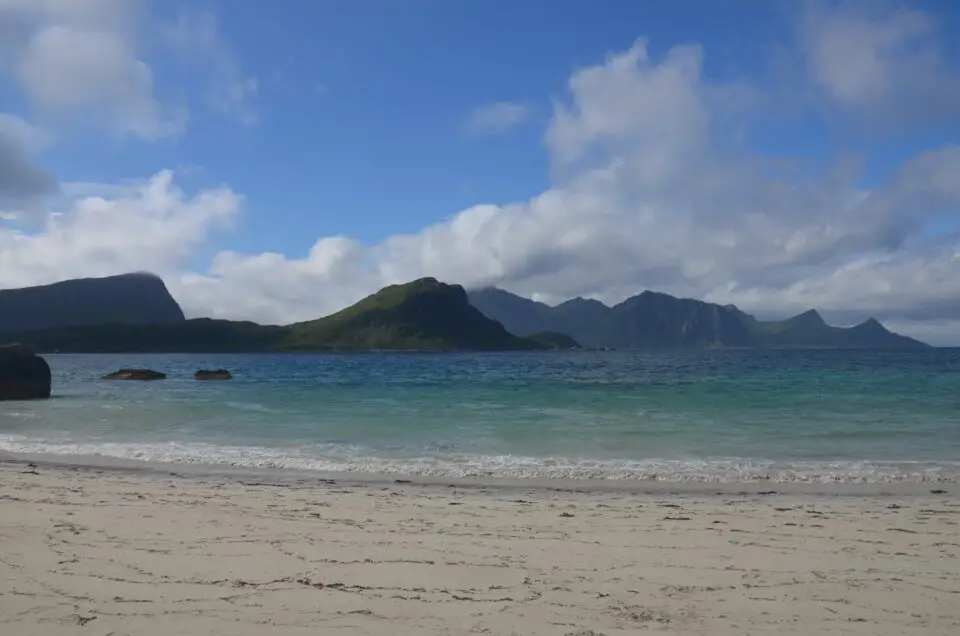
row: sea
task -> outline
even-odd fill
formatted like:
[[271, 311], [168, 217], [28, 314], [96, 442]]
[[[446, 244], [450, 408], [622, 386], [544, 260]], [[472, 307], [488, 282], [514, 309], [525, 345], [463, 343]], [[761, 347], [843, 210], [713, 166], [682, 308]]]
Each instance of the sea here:
[[[35, 402], [0, 402], [0, 451], [65, 456], [96, 456], [160, 462], [417, 476], [695, 482], [960, 482], [960, 348], [906, 352], [858, 351], [703, 351], [656, 353], [638, 352], [271, 354], [235, 355], [51, 355], [54, 398]], [[168, 373], [168, 380], [148, 382], [108, 381], [100, 377], [121, 367], [145, 367]], [[201, 382], [192, 379], [199, 368], [229, 368], [234, 380]]]

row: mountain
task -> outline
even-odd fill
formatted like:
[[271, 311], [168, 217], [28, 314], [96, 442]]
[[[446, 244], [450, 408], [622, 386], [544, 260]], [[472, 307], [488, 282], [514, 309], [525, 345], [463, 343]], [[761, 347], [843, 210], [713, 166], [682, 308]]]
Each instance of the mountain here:
[[731, 305], [721, 305], [646, 291], [611, 307], [594, 300], [576, 298], [554, 307], [520, 297], [500, 289], [488, 288], [469, 292], [470, 301], [486, 315], [501, 322], [511, 332], [524, 336], [539, 332], [560, 332], [569, 335], [584, 346], [597, 348], [632, 349], [729, 347], [750, 348], [925, 348], [924, 343], [890, 332], [873, 318], [855, 327], [843, 328], [827, 325], [817, 311], [811, 310], [782, 321], [761, 321]]
[[0, 334], [0, 342], [23, 342], [43, 351], [84, 352], [214, 352], [393, 350], [529, 350], [576, 346], [575, 342], [552, 337], [522, 338], [509, 333], [501, 324], [485, 316], [471, 305], [463, 288], [426, 278], [405, 284], [389, 286], [351, 306], [325, 318], [283, 326], [266, 326], [253, 323], [202, 318], [166, 324], [106, 324], [65, 327]]
[[356, 349], [501, 350], [541, 348], [536, 342], [512, 335], [498, 322], [487, 317], [471, 305], [463, 286], [442, 283], [433, 278], [423, 278], [406, 284], [389, 286], [351, 306], [325, 318], [291, 325], [281, 347], [288, 349]]
[[160, 278], [149, 274], [133, 273], [101, 278], [76, 279], [40, 286], [17, 289], [0, 290], [0, 332], [12, 332], [98, 324], [172, 324], [185, 322], [184, 314]]
[[783, 347], [858, 348], [909, 349], [926, 348], [929, 346], [914, 339], [888, 331], [879, 321], [872, 318], [852, 327], [846, 328], [835, 327], [824, 324], [818, 328], [814, 327], [798, 328], [790, 323], [805, 315], [801, 315], [784, 321], [759, 323], [761, 331], [765, 331], [764, 338], [768, 346]]
[[469, 301], [484, 314], [502, 323], [509, 332], [519, 335], [530, 336], [537, 333], [560, 333], [568, 335], [583, 345], [583, 341], [575, 333], [590, 337], [596, 326], [610, 309], [600, 301], [577, 298], [569, 300], [555, 307], [518, 296], [497, 288], [486, 288], [468, 292]]
[[[511, 333], [529, 335], [535, 333], [553, 330], [553, 308], [546, 304], [526, 299], [496, 288], [488, 288], [469, 292], [468, 296], [470, 303], [486, 315], [492, 317], [502, 323]], [[488, 312], [492, 307], [494, 312]]]
[[48, 286], [0, 291], [0, 342], [23, 342], [43, 351], [82, 352], [223, 352], [387, 350], [499, 350], [564, 349], [586, 347], [627, 349], [732, 347], [753, 348], [922, 348], [928, 345], [891, 332], [873, 318], [851, 328], [830, 327], [813, 309], [782, 321], [761, 321], [731, 305], [720, 305], [647, 291], [611, 307], [594, 300], [576, 298], [554, 307], [493, 288], [467, 293], [462, 287], [427, 278], [388, 287], [339, 312], [323, 318], [284, 326], [266, 326], [248, 322], [205, 319], [186, 320], [160, 279], [145, 273], [69, 281]]

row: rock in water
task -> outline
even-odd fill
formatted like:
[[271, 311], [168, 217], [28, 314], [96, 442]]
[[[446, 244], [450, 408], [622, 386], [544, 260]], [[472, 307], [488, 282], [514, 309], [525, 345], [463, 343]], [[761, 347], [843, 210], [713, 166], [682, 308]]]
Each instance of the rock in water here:
[[39, 356], [30, 348], [20, 345], [0, 346], [0, 400], [25, 400], [50, 398], [51, 393], [51, 370], [45, 359]]
[[232, 379], [232, 375], [228, 369], [219, 369], [213, 370], [201, 369], [194, 374], [195, 380], [228, 380]]
[[148, 369], [137, 369], [125, 368], [109, 374], [103, 377], [103, 379], [114, 380], [136, 380], [140, 381], [157, 380], [165, 379], [167, 376], [163, 373]]

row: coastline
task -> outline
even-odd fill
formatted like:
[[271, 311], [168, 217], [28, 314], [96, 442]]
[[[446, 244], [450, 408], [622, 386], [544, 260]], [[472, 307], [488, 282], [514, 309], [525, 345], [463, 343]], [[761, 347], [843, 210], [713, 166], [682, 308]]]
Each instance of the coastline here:
[[960, 484], [953, 483], [904, 481], [896, 482], [820, 482], [759, 480], [747, 481], [679, 481], [669, 480], [589, 479], [427, 476], [401, 473], [341, 472], [286, 468], [239, 466], [197, 463], [170, 463], [100, 456], [31, 454], [0, 451], [0, 472], [25, 467], [30, 464], [55, 470], [72, 470], [90, 473], [141, 474], [148, 476], [175, 476], [187, 479], [215, 478], [240, 484], [254, 480], [261, 482], [268, 481], [280, 486], [304, 486], [332, 481], [357, 486], [392, 486], [398, 484], [429, 488], [450, 488], [515, 491], [519, 490], [642, 495], [784, 495], [823, 497], [912, 497], [929, 495], [933, 491], [942, 491], [941, 496], [960, 496]]
[[[956, 359], [924, 356], [901, 363], [880, 365], [886, 358], [874, 355], [771, 357], [760, 364], [749, 355], [650, 358], [614, 355], [596, 361], [578, 356], [469, 356], [460, 360], [436, 356], [420, 359], [370, 355], [317, 363], [312, 357], [146, 356], [63, 356], [55, 360], [57, 393], [51, 401], [0, 405], [0, 451], [59, 456], [55, 461], [105, 461], [104, 456], [188, 466], [198, 464], [244, 467], [378, 475], [388, 479], [430, 475], [441, 481], [459, 478], [536, 481], [573, 479], [578, 488], [600, 479], [651, 484], [700, 482], [708, 489], [724, 483], [790, 484], [879, 483], [886, 490], [898, 483], [960, 485], [960, 445], [948, 396], [954, 393], [957, 376], [947, 372]], [[140, 366], [155, 368], [169, 374], [166, 382], [127, 383], [99, 381], [105, 369]], [[192, 379], [197, 368], [230, 368], [233, 381], [201, 384]], [[846, 371], [873, 368], [869, 374]]]
[[564, 484], [498, 483], [493, 480], [400, 480], [363, 475], [334, 478], [257, 469], [243, 471], [112, 462], [53, 462], [4, 454], [0, 460], [0, 631], [26, 636], [109, 634], [116, 636], [311, 634], [331, 632], [386, 636], [400, 633], [465, 636], [479, 633], [536, 636], [606, 636], [652, 632], [738, 636], [745, 633], [842, 634], [860, 636], [957, 633], [960, 626], [960, 503], [955, 492], [865, 492], [861, 488], [804, 492], [776, 487], [776, 495], [762, 495], [758, 487], [691, 489], [673, 484]]

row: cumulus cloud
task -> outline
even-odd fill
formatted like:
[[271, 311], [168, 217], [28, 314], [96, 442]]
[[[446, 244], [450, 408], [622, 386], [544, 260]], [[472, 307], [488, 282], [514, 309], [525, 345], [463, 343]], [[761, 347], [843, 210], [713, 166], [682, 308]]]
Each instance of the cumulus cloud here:
[[[33, 163], [28, 153], [37, 151], [47, 143], [47, 136], [45, 132], [21, 119], [8, 114], [0, 113], [0, 205], [5, 204], [15, 206], [23, 205], [35, 197], [49, 193], [56, 188], [56, 179], [47, 170]], [[6, 212], [4, 216], [13, 219], [13, 212]]]
[[[557, 301], [583, 294], [613, 303], [646, 287], [721, 302], [732, 302], [767, 315], [782, 315], [818, 306], [841, 322], [869, 317], [905, 320], [923, 309], [949, 311], [941, 299], [960, 296], [955, 242], [934, 248], [913, 244], [930, 218], [946, 207], [960, 205], [960, 189], [951, 175], [960, 168], [960, 148], [949, 146], [913, 157], [884, 185], [865, 192], [861, 187], [862, 164], [840, 160], [816, 179], [796, 180], [789, 171], [778, 172], [761, 158], [728, 153], [715, 142], [714, 127], [725, 121], [714, 102], [720, 88], [704, 82], [699, 71], [703, 53], [698, 47], [681, 46], [654, 61], [641, 40], [631, 49], [572, 76], [569, 101], [558, 105], [546, 137], [555, 163], [579, 166], [551, 189], [526, 202], [501, 206], [477, 206], [413, 235], [391, 237], [377, 245], [366, 247], [343, 238], [322, 240], [301, 260], [275, 255], [243, 257], [233, 254], [219, 264], [213, 277], [188, 281], [181, 291], [184, 298], [208, 298], [214, 288], [229, 288], [231, 279], [260, 290], [255, 296], [272, 299], [262, 314], [281, 321], [289, 307], [299, 319], [333, 310], [384, 284], [430, 274], [472, 286], [499, 285], [520, 293]], [[275, 284], [279, 272], [290, 283], [279, 290]]]
[[138, 54], [137, 20], [141, 6], [139, 0], [88, 0], [81, 2], [58, 0], [3, 0], [0, 4], [0, 17], [15, 26], [7, 37], [7, 63], [12, 66], [32, 104], [42, 115], [60, 120], [78, 118], [85, 123], [94, 123], [122, 134], [130, 134], [150, 140], [180, 134], [187, 120], [183, 109], [163, 104], [156, 96], [152, 69]]
[[210, 76], [210, 84], [207, 96], [208, 103], [220, 113], [246, 125], [252, 125], [260, 119], [255, 104], [258, 88], [258, 80], [243, 73], [235, 52], [220, 32], [216, 17], [212, 12], [180, 13], [175, 23], [164, 29], [165, 38], [179, 54], [208, 71]]
[[[164, 172], [136, 191], [79, 198], [41, 232], [31, 235], [0, 231], [0, 287], [86, 274], [151, 269], [161, 273], [188, 313], [284, 323], [330, 313], [384, 285], [427, 275], [473, 287], [495, 285], [552, 302], [583, 294], [613, 303], [647, 288], [724, 303], [733, 302], [764, 317], [782, 316], [817, 306], [830, 318], [847, 324], [873, 316], [937, 342], [960, 341], [960, 235], [946, 231], [929, 233], [930, 224], [960, 205], [960, 146], [945, 144], [911, 156], [883, 183], [864, 186], [865, 161], [842, 156], [812, 173], [749, 151], [724, 133], [755, 106], [759, 87], [707, 80], [701, 71], [708, 52], [695, 45], [681, 45], [655, 56], [642, 38], [629, 48], [573, 73], [544, 136], [555, 178], [551, 188], [526, 200], [509, 204], [475, 206], [417, 232], [366, 245], [344, 236], [320, 237], [306, 255], [220, 251], [208, 266], [194, 271], [183, 264], [216, 228], [236, 217], [241, 198], [227, 189], [185, 196]], [[841, 89], [842, 79], [811, 67], [811, 79], [828, 87], [840, 113], [880, 112], [898, 99], [882, 79], [858, 89]], [[869, 59], [881, 67], [878, 78], [896, 77], [918, 64], [922, 76], [929, 58], [895, 51]], [[947, 84], [957, 78], [936, 67]]]
[[74, 200], [66, 209], [50, 213], [42, 230], [31, 232], [0, 226], [0, 286], [8, 288], [44, 284], [67, 278], [110, 275], [122, 272], [145, 270], [176, 276], [196, 249], [202, 245], [217, 228], [228, 228], [241, 209], [243, 198], [228, 189], [207, 190], [190, 196], [174, 186], [172, 173], [164, 170], [142, 184], [128, 186], [123, 191], [114, 190], [113, 197], [87, 196]]
[[244, 74], [230, 44], [221, 36], [215, 17], [209, 13], [183, 14], [171, 25], [149, 11], [144, 0], [0, 0], [0, 62], [16, 79], [35, 110], [49, 121], [95, 127], [150, 141], [179, 136], [184, 132], [189, 118], [185, 96], [162, 95], [148, 54], [176, 52], [207, 80], [206, 103], [213, 110], [247, 125], [258, 121], [253, 103], [257, 90], [257, 79]]
[[846, 1], [841, 3], [809, 2], [799, 25], [799, 35], [812, 83], [828, 100], [848, 114], [854, 112], [868, 124], [909, 125], [937, 123], [946, 120], [960, 121], [960, 78], [941, 50], [936, 16], [923, 10], [901, 7], [891, 10], [886, 2], [867, 3]]
[[496, 135], [505, 133], [524, 123], [532, 115], [532, 110], [529, 104], [517, 102], [499, 101], [477, 107], [469, 112], [464, 123], [464, 133], [471, 136]]

